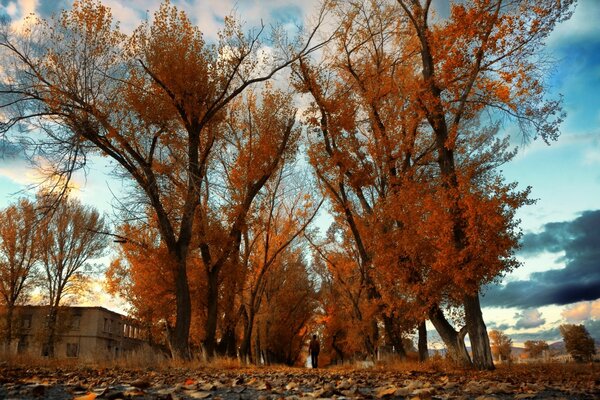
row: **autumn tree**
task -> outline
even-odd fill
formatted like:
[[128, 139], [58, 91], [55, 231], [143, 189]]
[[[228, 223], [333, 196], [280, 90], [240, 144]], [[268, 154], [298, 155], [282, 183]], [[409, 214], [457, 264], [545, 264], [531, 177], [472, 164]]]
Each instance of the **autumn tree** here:
[[538, 358], [543, 355], [543, 352], [549, 350], [549, 346], [547, 342], [543, 340], [529, 340], [524, 343], [524, 347], [530, 358]]
[[[242, 252], [245, 256], [243, 261], [244, 275], [242, 302], [242, 311], [244, 318], [244, 333], [240, 348], [240, 354], [243, 359], [250, 359], [251, 353], [251, 339], [253, 334], [255, 317], [259, 312], [264, 299], [269, 277], [273, 274], [283, 279], [282, 275], [274, 269], [285, 268], [285, 261], [280, 258], [288, 248], [297, 246], [298, 239], [312, 221], [319, 209], [320, 205], [314, 204], [309, 194], [305, 192], [308, 188], [304, 181], [297, 179], [294, 184], [291, 174], [295, 173], [293, 164], [287, 169], [283, 164], [274, 178], [265, 187], [264, 193], [256, 204], [256, 211], [252, 218], [251, 223], [244, 232], [244, 248]], [[271, 298], [276, 296], [275, 292], [270, 294]]]
[[[54, 347], [57, 322], [59, 308], [67, 298], [78, 294], [86, 280], [96, 269], [90, 261], [101, 256], [107, 245], [107, 237], [100, 232], [105, 231], [105, 222], [98, 212], [91, 207], [82, 205], [78, 200], [67, 198], [59, 203], [54, 212], [43, 219], [37, 232], [36, 242], [39, 252], [41, 267], [40, 285], [49, 307], [46, 324], [46, 337], [44, 343], [44, 355], [54, 358]], [[53, 201], [42, 198], [38, 201]]]
[[26, 199], [21, 199], [16, 203], [0, 211], [0, 292], [2, 303], [6, 308], [4, 332], [3, 338], [6, 346], [9, 346], [12, 340], [14, 310], [16, 305], [25, 301], [28, 292], [31, 287], [33, 270], [39, 256], [36, 240], [39, 220], [34, 204]]
[[489, 336], [491, 341], [491, 350], [493, 355], [500, 361], [506, 360], [510, 360], [511, 355], [512, 339], [501, 331], [497, 330], [493, 330], [489, 332]]
[[560, 331], [567, 351], [573, 358], [576, 362], [591, 361], [592, 356], [596, 354], [596, 347], [595, 340], [591, 336], [583, 324], [576, 325], [574, 324], [564, 324], [560, 326]]
[[[476, 114], [461, 125], [463, 135], [456, 140], [453, 172], [462, 186], [449, 192], [446, 178], [437, 165], [436, 138], [432, 136], [420, 93], [419, 41], [411, 35], [411, 22], [397, 17], [405, 11], [396, 3], [353, 2], [339, 6], [341, 30], [323, 64], [315, 65], [304, 59], [297, 66], [297, 90], [311, 95], [314, 105], [307, 116], [318, 135], [311, 144], [309, 152], [316, 174], [331, 202], [340, 227], [347, 226], [348, 234], [343, 236], [352, 241], [371, 301], [379, 304], [378, 316], [386, 326], [386, 339], [394, 339], [394, 347], [401, 349], [401, 334], [394, 333], [393, 326], [409, 331], [429, 317], [440, 333], [454, 359], [468, 366], [471, 361], [463, 340], [473, 322], [468, 317], [465, 329], [455, 330], [443, 315], [442, 304], [464, 306], [465, 288], [477, 291], [480, 285], [517, 265], [513, 254], [519, 235], [513, 211], [527, 202], [527, 192], [514, 191], [516, 185], [504, 183], [495, 169], [514, 155], [508, 148], [508, 142], [494, 139], [497, 128], [480, 125]], [[472, 245], [459, 257], [454, 255], [453, 225], [457, 211], [450, 205], [459, 201], [464, 234], [472, 239]], [[458, 274], [450, 274], [453, 259], [473, 260]], [[467, 316], [472, 316], [474, 309], [468, 307]], [[486, 365], [492, 369], [491, 356]], [[405, 321], [397, 321], [400, 314]]]
[[[190, 355], [188, 345], [191, 316], [191, 304], [187, 262], [194, 230], [202, 237], [202, 259], [208, 272], [208, 311], [206, 347], [212, 353], [216, 323], [216, 284], [220, 270], [238, 243], [239, 231], [250, 203], [264, 182], [263, 174], [270, 164], [266, 155], [262, 160], [268, 164], [250, 168], [254, 180], [241, 190], [240, 208], [233, 208], [228, 240], [218, 252], [209, 250], [204, 229], [195, 230], [195, 225], [207, 226], [210, 210], [200, 206], [204, 184], [207, 180], [207, 165], [222, 136], [216, 126], [223, 117], [225, 108], [251, 85], [267, 80], [299, 57], [315, 49], [310, 47], [316, 30], [310, 31], [303, 43], [291, 43], [278, 34], [271, 38], [273, 52], [263, 52], [263, 26], [245, 35], [234, 18], [228, 17], [216, 43], [209, 44], [185, 14], [167, 2], [162, 3], [152, 20], [144, 22], [128, 37], [114, 24], [109, 8], [98, 1], [84, 0], [74, 2], [72, 9], [48, 20], [30, 21], [25, 30], [14, 34], [5, 25], [0, 42], [5, 73], [13, 78], [4, 80], [1, 90], [3, 115], [2, 132], [6, 133], [15, 125], [27, 122], [54, 140], [44, 149], [52, 158], [56, 173], [68, 177], [74, 169], [84, 167], [88, 154], [100, 154], [114, 159], [119, 172], [132, 179], [154, 212], [161, 238], [168, 251], [175, 273], [176, 316], [171, 339], [174, 357], [187, 359]], [[183, 186], [172, 192], [169, 185], [178, 180]], [[324, 17], [324, 7], [316, 22], [317, 28]], [[291, 123], [288, 115], [276, 120]], [[179, 196], [178, 200], [169, 199], [173, 194]]]
[[[431, 21], [431, 0], [410, 1], [398, 0], [403, 13], [399, 16], [407, 21], [417, 43], [421, 77], [417, 85], [418, 101], [435, 141], [439, 170], [444, 187], [447, 191], [448, 202], [445, 206], [450, 212], [450, 227], [448, 231], [452, 251], [448, 254], [449, 268], [455, 271], [452, 275], [464, 280], [462, 288], [466, 325], [473, 349], [473, 362], [477, 368], [493, 368], [488, 338], [479, 303], [479, 282], [468, 277], [462, 272], [470, 258], [459, 255], [469, 250], [470, 242], [464, 212], [459, 200], [462, 192], [460, 174], [456, 164], [457, 159], [456, 148], [457, 139], [464, 134], [464, 124], [485, 109], [504, 113], [515, 120], [527, 135], [540, 136], [547, 141], [557, 138], [559, 124], [563, 117], [559, 102], [545, 100], [540, 48], [555, 25], [570, 16], [573, 2], [489, 0], [452, 4], [449, 18]], [[446, 329], [450, 336], [456, 336], [456, 332]]]
[[309, 328], [314, 325], [314, 320], [318, 305], [315, 283], [310, 275], [307, 263], [300, 246], [293, 248], [288, 247], [281, 255], [278, 261], [280, 265], [270, 270], [265, 282], [264, 297], [260, 310], [256, 317], [256, 331], [254, 335], [254, 348], [256, 360], [264, 359], [267, 364], [280, 363], [291, 365], [298, 364], [305, 349], [307, 339], [312, 333]]
[[372, 326], [364, 342], [368, 353], [373, 354], [379, 339], [377, 319], [382, 320], [386, 333], [383, 337], [402, 354], [402, 332], [396, 332], [398, 327], [410, 330], [410, 325], [392, 320], [403, 313], [394, 313], [394, 304], [384, 300], [374, 273], [377, 264], [373, 229], [391, 230], [397, 227], [397, 221], [385, 217], [378, 221], [378, 210], [401, 185], [401, 181], [422, 163], [429, 152], [427, 144], [420, 141], [418, 132], [419, 122], [411, 103], [411, 90], [406, 85], [413, 71], [411, 63], [406, 63], [406, 49], [400, 41], [398, 20], [394, 13], [394, 7], [386, 3], [370, 2], [339, 3], [336, 13], [342, 28], [320, 64], [304, 59], [296, 66], [296, 87], [300, 92], [309, 94], [313, 104], [306, 118], [316, 134], [311, 137], [310, 160], [323, 191], [330, 200], [338, 227], [349, 231], [340, 236], [351, 242], [344, 245], [354, 247], [353, 252], [344, 251], [358, 258], [355, 263], [348, 260], [350, 265], [355, 264], [369, 301], [376, 312], [368, 318]]

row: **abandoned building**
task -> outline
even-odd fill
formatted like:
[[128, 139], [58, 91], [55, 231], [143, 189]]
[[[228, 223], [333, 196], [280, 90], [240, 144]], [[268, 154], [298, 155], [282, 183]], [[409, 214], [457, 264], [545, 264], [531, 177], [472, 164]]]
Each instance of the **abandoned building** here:
[[[54, 354], [56, 358], [69, 358], [84, 361], [112, 360], [146, 352], [153, 351], [146, 338], [145, 333], [140, 326], [125, 316], [102, 307], [61, 307], [58, 318]], [[15, 309], [15, 315], [13, 325], [13, 338], [10, 348], [11, 354], [27, 355], [37, 357], [47, 356], [47, 349], [43, 346], [45, 335], [45, 329], [48, 307], [42, 306], [20, 306]]]

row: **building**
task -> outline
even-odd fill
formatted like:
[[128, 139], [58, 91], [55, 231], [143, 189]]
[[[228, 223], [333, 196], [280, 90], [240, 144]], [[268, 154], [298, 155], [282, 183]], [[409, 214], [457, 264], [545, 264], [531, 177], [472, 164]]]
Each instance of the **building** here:
[[[58, 316], [54, 354], [56, 358], [77, 359], [83, 361], [92, 361], [111, 360], [131, 356], [137, 353], [152, 351], [140, 326], [126, 317], [120, 314], [101, 307], [61, 307]], [[47, 356], [48, 352], [44, 345], [46, 318], [48, 314], [48, 306], [20, 306], [15, 309], [13, 328], [13, 340], [10, 347], [11, 354], [27, 355], [37, 357]]]

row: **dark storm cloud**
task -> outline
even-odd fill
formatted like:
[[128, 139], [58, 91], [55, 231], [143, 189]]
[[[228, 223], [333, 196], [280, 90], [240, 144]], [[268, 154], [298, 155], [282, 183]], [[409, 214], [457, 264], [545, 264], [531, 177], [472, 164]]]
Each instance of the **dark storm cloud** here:
[[532, 333], [514, 333], [509, 335], [513, 342], [518, 342], [523, 343], [529, 340], [543, 340], [549, 342], [553, 342], [562, 340], [559, 328], [552, 328], [550, 329], [537, 331]]
[[492, 321], [491, 321], [487, 323], [487, 328], [489, 328], [489, 330], [498, 330], [502, 331], [506, 330], [510, 328], [510, 325], [509, 325], [505, 323], [501, 324], [497, 324], [496, 322]]
[[533, 273], [529, 280], [512, 281], [503, 286], [490, 285], [486, 288], [483, 300], [484, 306], [529, 308], [553, 304], [563, 305], [586, 300], [594, 300], [600, 298], [600, 210], [585, 211], [573, 221], [552, 223], [544, 225], [542, 232], [535, 234], [528, 234], [523, 237], [521, 254], [526, 256], [549, 252], [556, 253], [564, 251], [564, 256], [560, 260], [565, 263], [565, 268]]

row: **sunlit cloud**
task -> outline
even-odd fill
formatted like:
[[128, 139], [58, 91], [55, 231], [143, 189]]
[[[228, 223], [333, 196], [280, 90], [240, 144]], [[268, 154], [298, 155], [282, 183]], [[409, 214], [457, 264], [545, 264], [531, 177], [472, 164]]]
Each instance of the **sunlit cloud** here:
[[526, 309], [514, 315], [515, 320], [516, 318], [515, 329], [524, 329], [537, 328], [545, 324], [547, 320], [542, 317], [542, 313], [537, 309]]
[[596, 300], [594, 301], [589, 301], [576, 303], [571, 305], [567, 306], [561, 314], [564, 319], [571, 323], [580, 323], [587, 320], [592, 319], [600, 319], [600, 300]]
[[[59, 186], [65, 183], [63, 178], [52, 176], [50, 165], [46, 160], [38, 158], [34, 161], [37, 166], [34, 166], [28, 161], [20, 157], [5, 157], [0, 164], [0, 175], [23, 187], [38, 187], [42, 189], [53, 186]], [[72, 178], [68, 184], [71, 196], [79, 197], [84, 184], [79, 178]]]

